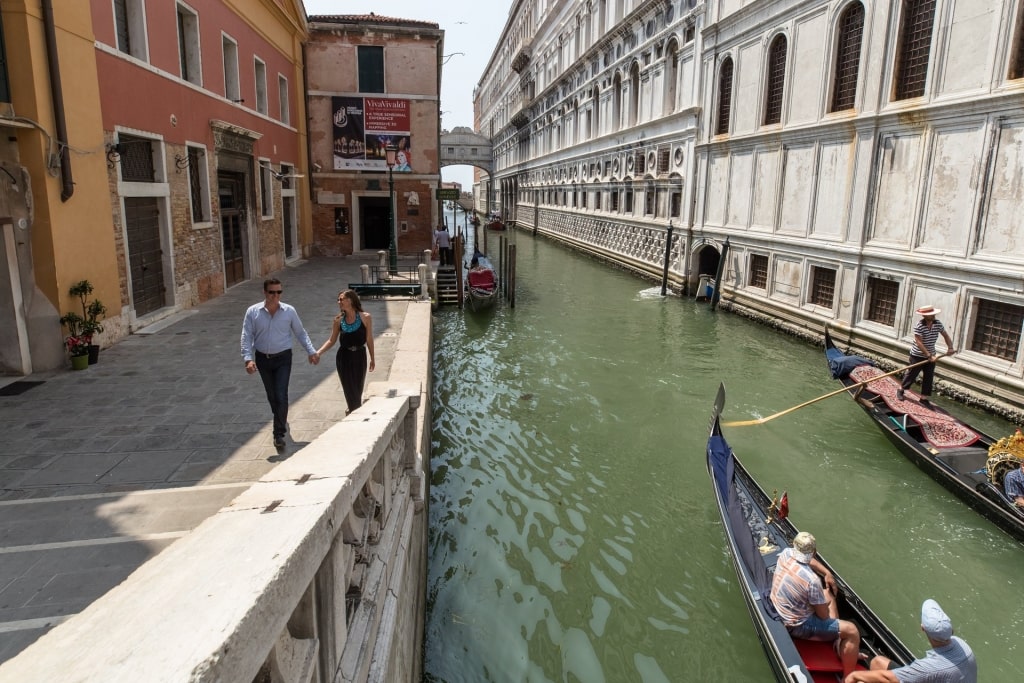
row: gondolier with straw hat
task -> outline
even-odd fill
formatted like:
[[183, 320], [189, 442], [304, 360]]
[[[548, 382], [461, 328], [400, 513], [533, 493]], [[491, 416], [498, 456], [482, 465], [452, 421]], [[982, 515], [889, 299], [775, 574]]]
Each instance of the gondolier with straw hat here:
[[953, 342], [942, 323], [936, 317], [942, 310], [930, 305], [917, 308], [916, 313], [922, 316], [914, 328], [914, 341], [910, 347], [909, 366], [904, 376], [897, 394], [899, 400], [905, 400], [905, 391], [910, 388], [922, 372], [921, 403], [930, 406], [930, 397], [933, 388], [935, 365], [937, 358], [935, 346], [940, 334], [947, 347], [946, 355], [954, 355]]

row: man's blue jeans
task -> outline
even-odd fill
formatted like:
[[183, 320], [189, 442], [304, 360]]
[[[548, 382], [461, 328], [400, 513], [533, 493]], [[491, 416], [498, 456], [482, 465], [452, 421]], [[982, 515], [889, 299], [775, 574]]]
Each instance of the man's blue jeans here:
[[260, 352], [255, 352], [255, 362], [263, 383], [274, 418], [273, 425], [273, 435], [275, 439], [283, 438], [287, 430], [288, 406], [288, 388], [292, 363], [292, 351], [288, 350], [270, 357]]

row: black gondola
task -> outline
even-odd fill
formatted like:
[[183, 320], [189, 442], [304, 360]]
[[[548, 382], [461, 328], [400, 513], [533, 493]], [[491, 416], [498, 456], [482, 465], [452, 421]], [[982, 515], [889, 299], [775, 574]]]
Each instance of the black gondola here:
[[900, 387], [898, 374], [862, 384], [873, 377], [884, 373], [867, 359], [841, 353], [825, 328], [825, 352], [832, 376], [848, 387], [853, 398], [904, 456], [979, 512], [1019, 540], [1024, 541], [1024, 512], [1006, 496], [1001, 482], [1007, 472], [1019, 466], [1021, 454], [999, 447], [992, 449], [995, 440], [981, 431], [963, 422], [935, 404], [922, 404], [920, 395], [910, 390], [905, 391], [905, 400], [899, 400], [895, 394]]
[[[792, 638], [769, 600], [773, 572], [780, 552], [790, 545], [798, 531], [778, 508], [783, 507], [765, 493], [737, 459], [722, 434], [720, 419], [725, 400], [725, 387], [720, 385], [713, 410], [707, 447], [707, 464], [742, 594], [765, 652], [777, 681], [791, 683], [799, 681], [819, 683], [841, 681], [841, 663], [830, 643]], [[831, 571], [835, 579], [839, 617], [854, 622], [861, 633], [861, 652], [869, 656], [883, 655], [902, 665], [913, 660], [912, 654], [900, 640], [843, 580], [839, 574], [818, 554], [817, 559]]]
[[497, 282], [494, 270], [486, 256], [479, 251], [475, 251], [471, 263], [471, 268], [467, 270], [466, 281], [466, 304], [470, 311], [477, 312], [493, 308], [498, 298]]

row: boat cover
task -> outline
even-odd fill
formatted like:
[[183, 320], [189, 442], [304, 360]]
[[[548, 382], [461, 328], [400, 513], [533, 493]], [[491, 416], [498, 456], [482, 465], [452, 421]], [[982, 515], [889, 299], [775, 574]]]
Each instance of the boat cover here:
[[708, 446], [715, 482], [723, 501], [726, 501], [730, 531], [735, 543], [741, 564], [745, 566], [756, 589], [764, 599], [765, 608], [773, 612], [773, 607], [768, 599], [771, 588], [772, 578], [746, 520], [736, 490], [734, 481], [735, 461], [730, 447], [721, 435], [714, 435], [709, 439]]
[[495, 286], [495, 279], [493, 270], [485, 269], [478, 269], [476, 270], [470, 270], [468, 274], [468, 281], [470, 288], [477, 289], [488, 291], [493, 290]]

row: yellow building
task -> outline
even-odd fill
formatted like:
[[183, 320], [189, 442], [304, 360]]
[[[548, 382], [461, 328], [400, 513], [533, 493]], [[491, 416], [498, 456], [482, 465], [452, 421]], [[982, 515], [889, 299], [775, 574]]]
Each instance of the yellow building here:
[[29, 0], [0, 4], [5, 72], [0, 86], [0, 127], [9, 134], [0, 148], [0, 210], [5, 258], [0, 269], [0, 298], [0, 374], [25, 374], [66, 365], [59, 316], [81, 307], [67, 292], [71, 285], [87, 278], [106, 309], [103, 332], [94, 341], [106, 346], [136, 330], [221, 294], [233, 285], [265, 275], [309, 254], [312, 232], [309, 204], [303, 52], [308, 33], [302, 0], [218, 0], [190, 5], [152, 0]]

